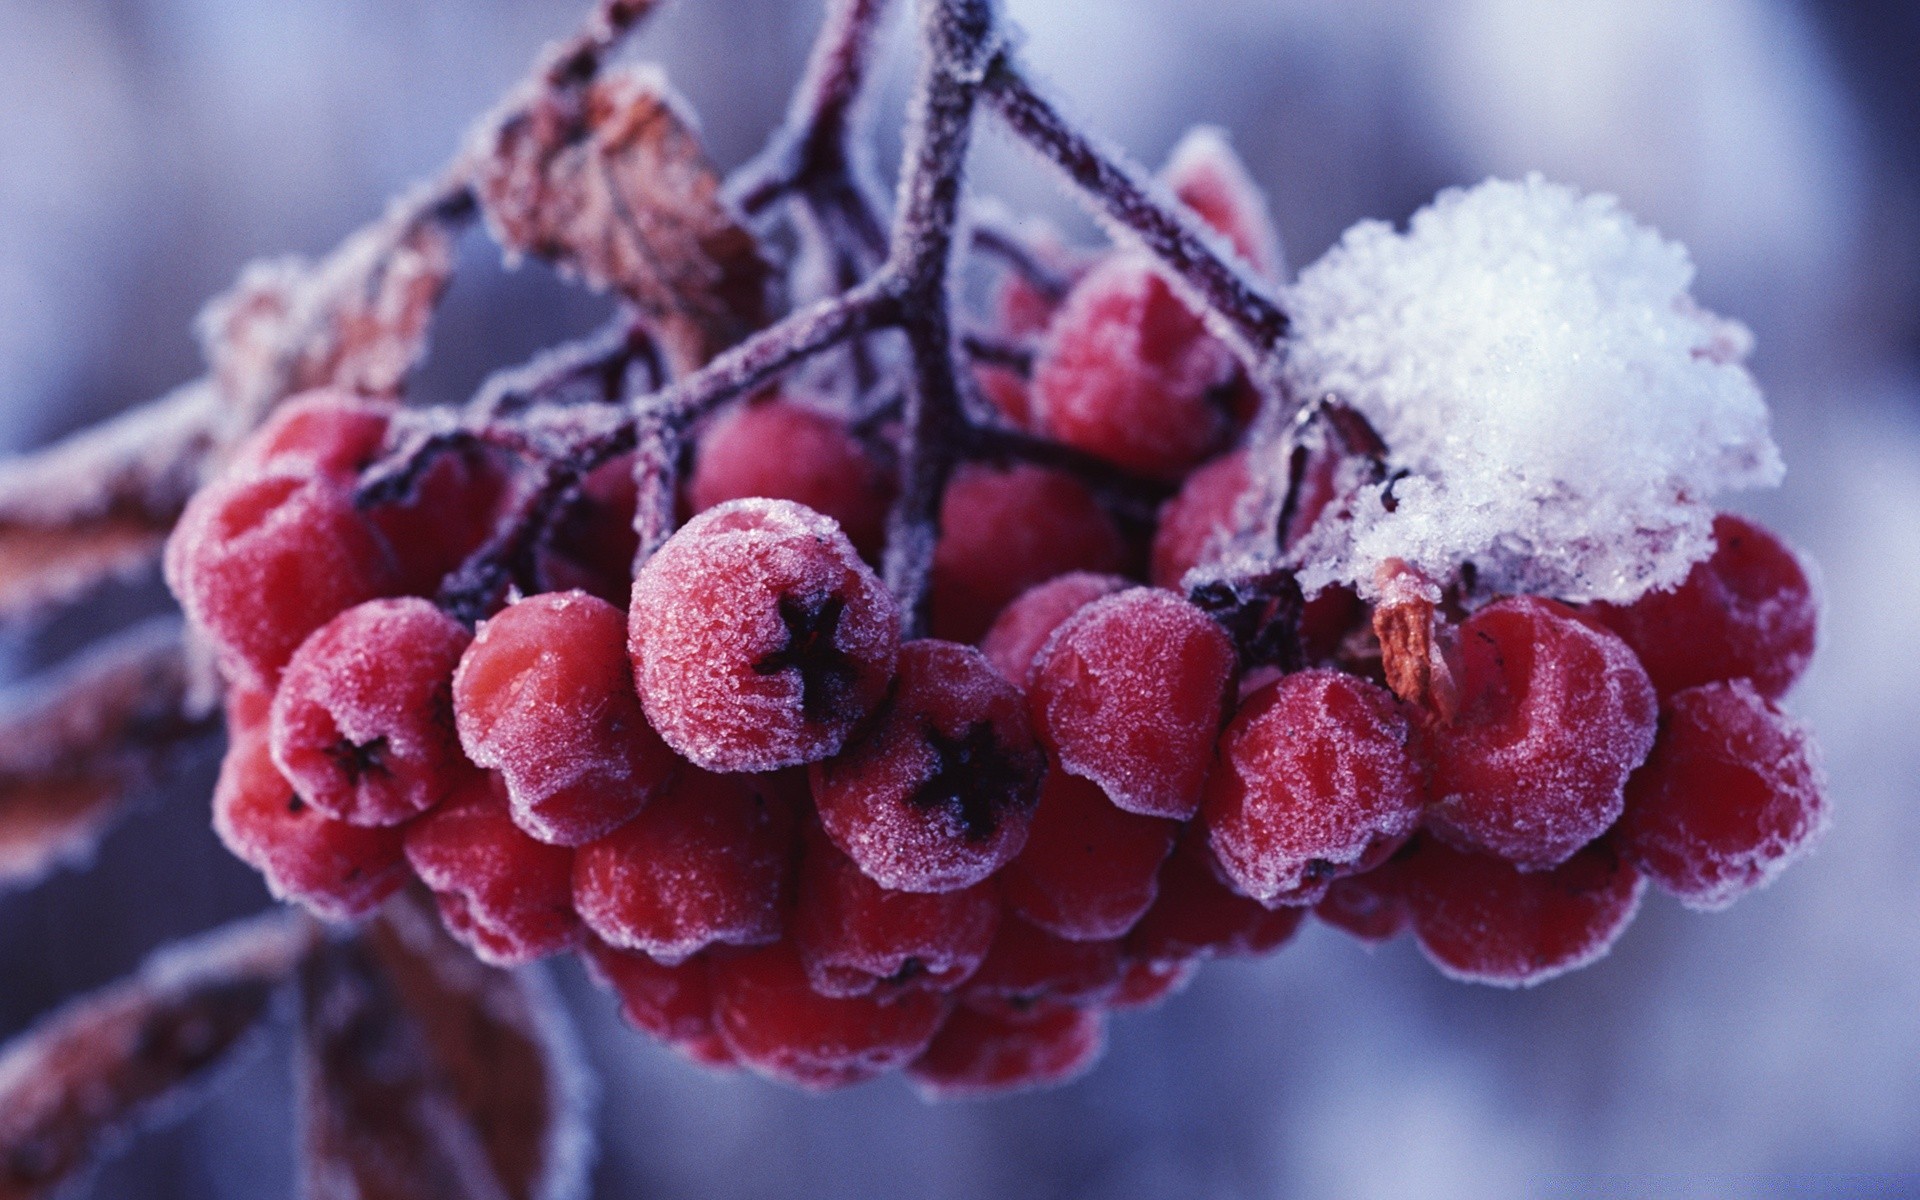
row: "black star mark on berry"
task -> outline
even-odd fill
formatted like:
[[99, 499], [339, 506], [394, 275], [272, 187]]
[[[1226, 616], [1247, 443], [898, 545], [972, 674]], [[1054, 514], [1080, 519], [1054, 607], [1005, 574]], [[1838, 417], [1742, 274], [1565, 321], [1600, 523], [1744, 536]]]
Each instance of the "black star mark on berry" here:
[[943, 808], [955, 813], [968, 840], [981, 841], [994, 835], [1002, 812], [1010, 807], [1026, 803], [1035, 795], [1033, 765], [1020, 756], [1009, 753], [996, 739], [990, 721], [975, 721], [958, 737], [950, 737], [929, 723], [923, 733], [935, 757], [933, 772], [908, 798], [913, 806], [924, 809]]
[[365, 743], [356, 743], [344, 737], [326, 748], [327, 756], [348, 779], [356, 781], [371, 773], [387, 774], [389, 769], [384, 761], [389, 742], [385, 736], [378, 736]]
[[835, 635], [846, 605], [845, 597], [835, 593], [812, 605], [795, 595], [781, 595], [778, 604], [779, 614], [788, 632], [787, 644], [753, 664], [755, 674], [772, 675], [792, 668], [800, 673], [802, 713], [809, 720], [827, 720], [840, 708], [858, 673], [857, 664], [835, 644]]

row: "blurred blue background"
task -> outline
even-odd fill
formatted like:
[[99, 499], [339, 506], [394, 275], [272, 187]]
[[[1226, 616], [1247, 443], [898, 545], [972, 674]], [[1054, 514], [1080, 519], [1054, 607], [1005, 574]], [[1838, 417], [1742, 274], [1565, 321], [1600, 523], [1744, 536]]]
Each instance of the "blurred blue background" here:
[[[558, 972], [603, 1078], [597, 1196], [1354, 1197], [1920, 1195], [1920, 619], [1920, 206], [1920, 7], [1910, 1], [1662, 0], [1008, 0], [1033, 62], [1085, 121], [1151, 164], [1195, 121], [1224, 125], [1268, 192], [1296, 269], [1362, 216], [1402, 219], [1441, 186], [1530, 171], [1622, 197], [1630, 211], [1692, 247], [1702, 303], [1749, 323], [1791, 475], [1780, 493], [1742, 499], [1821, 562], [1828, 611], [1820, 657], [1789, 705], [1817, 728], [1827, 754], [1836, 822], [1818, 853], [1724, 915], [1693, 915], [1656, 896], [1608, 960], [1534, 991], [1513, 994], [1442, 981], [1405, 941], [1371, 953], [1318, 926], [1270, 962], [1215, 964], [1162, 1010], [1117, 1018], [1105, 1063], [1067, 1090], [988, 1104], [927, 1107], [896, 1081], [817, 1101], [748, 1078], [708, 1076], [629, 1032], [571, 966]], [[0, 0], [0, 446], [25, 449], [198, 374], [191, 318], [251, 257], [324, 250], [451, 152], [463, 130], [583, 8], [569, 0]], [[124, 973], [153, 945], [264, 904], [264, 888], [211, 839], [203, 805], [211, 769], [110, 837], [94, 869], [0, 901], [0, 1037], [67, 996]], [[779, 117], [820, 10], [791, 0], [677, 0], [638, 43], [692, 100], [716, 158], [738, 164]], [[291, 1115], [284, 1056], [264, 1054], [187, 1121], [141, 1141], [104, 1171], [92, 1194], [145, 1200], [289, 1195]], [[489, 369], [595, 323], [607, 308], [533, 269], [504, 273], [474, 240], [420, 387], [428, 399], [459, 399]], [[978, 186], [1089, 231], [1023, 153], [990, 136], [979, 153]], [[16, 672], [56, 654], [90, 628], [165, 603], [149, 581], [3, 648]], [[888, 151], [906, 81], [904, 56], [887, 71], [878, 124]]]

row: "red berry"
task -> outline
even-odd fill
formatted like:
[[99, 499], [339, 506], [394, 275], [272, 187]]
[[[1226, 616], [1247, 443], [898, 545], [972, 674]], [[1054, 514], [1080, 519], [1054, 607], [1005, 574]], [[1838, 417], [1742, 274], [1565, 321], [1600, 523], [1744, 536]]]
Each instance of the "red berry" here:
[[1158, 962], [1140, 959], [1130, 960], [1125, 965], [1119, 987], [1108, 1001], [1108, 1007], [1114, 1010], [1151, 1008], [1187, 987], [1199, 969], [1200, 959], [1192, 959]]
[[1106, 1019], [1098, 1010], [1069, 1006], [1052, 1007], [1027, 1015], [989, 1014], [962, 1007], [953, 1011], [926, 1050], [906, 1071], [923, 1097], [932, 1100], [985, 1097], [1066, 1084], [1091, 1069], [1104, 1050]]
[[687, 485], [689, 502], [696, 513], [730, 500], [761, 497], [795, 501], [837, 521], [853, 545], [867, 558], [876, 558], [883, 544], [887, 517], [895, 488], [890, 477], [840, 420], [774, 394], [743, 404], [716, 421], [699, 440], [694, 468]]
[[1138, 588], [1104, 598], [1081, 609], [1055, 632], [1034, 667], [1028, 683], [1033, 722], [1061, 769], [1099, 784], [1115, 804], [1132, 813], [1186, 819], [1195, 813], [1236, 668], [1235, 650], [1224, 631], [1199, 608], [1163, 590]]
[[715, 1036], [712, 995], [707, 957], [700, 955], [677, 964], [662, 964], [647, 956], [617, 949], [588, 936], [582, 945], [583, 957], [594, 979], [618, 996], [623, 1017], [632, 1025], [672, 1045], [696, 1042]]
[[839, 751], [849, 735], [884, 699], [898, 649], [899, 614], [892, 598], [831, 520], [788, 500], [742, 500], [723, 504], [693, 518], [650, 559], [635, 579], [628, 637], [635, 678], [649, 721], [676, 753], [711, 771], [766, 771], [823, 759]]
[[680, 961], [710, 944], [758, 945], [778, 940], [783, 930], [794, 838], [794, 815], [776, 780], [716, 775], [689, 767], [639, 815], [605, 837], [579, 848], [574, 861], [573, 903], [590, 930], [616, 947], [643, 951], [662, 961]]
[[1290, 940], [1304, 919], [1306, 909], [1288, 905], [1270, 911], [1252, 899], [1235, 894], [1221, 881], [1198, 827], [1190, 827], [1162, 869], [1158, 898], [1125, 940], [1128, 958], [1159, 963], [1182, 961], [1204, 955], [1247, 956], [1267, 954]]
[[1031, 429], [1033, 422], [1030, 387], [1027, 377], [1005, 366], [985, 362], [973, 365], [973, 376], [977, 390], [1001, 415], [1009, 426], [1021, 430]]
[[295, 474], [318, 473], [349, 486], [378, 455], [384, 443], [391, 418], [399, 406], [392, 401], [374, 399], [337, 389], [316, 389], [290, 398], [276, 408], [270, 418], [240, 444], [226, 470], [229, 479], [272, 470]]
[[508, 466], [486, 450], [469, 447], [441, 451], [416, 479], [410, 492], [399, 500], [367, 509], [367, 517], [395, 549], [401, 566], [405, 590], [420, 595], [434, 595], [443, 581], [490, 538], [512, 498], [513, 483]]
[[1028, 722], [1021, 696], [974, 648], [929, 639], [910, 642], [901, 648], [895, 695], [874, 726], [837, 758], [813, 765], [811, 777], [813, 795], [825, 833], [872, 879], [887, 888], [917, 892], [951, 892], [975, 884], [1012, 859], [1026, 840], [1046, 763]]
[[502, 773], [516, 822], [532, 836], [555, 844], [578, 845], [604, 835], [632, 817], [665, 786], [679, 762], [647, 722], [635, 689], [624, 642], [626, 617], [612, 605], [581, 592], [543, 594], [518, 601], [481, 624], [453, 679], [453, 703], [461, 744], [472, 761]]
[[1102, 1005], [1118, 987], [1123, 967], [1118, 941], [1073, 941], [1060, 938], [1009, 913], [1003, 918], [988, 955], [962, 992], [968, 1006], [1003, 1014], [1029, 1013], [1038, 1008], [1063, 1004]]
[[1461, 708], [1456, 721], [1435, 731], [1432, 827], [1452, 839], [1532, 868], [1563, 862], [1611, 825], [1621, 812], [1626, 778], [1646, 757], [1656, 732], [1657, 702], [1646, 674], [1625, 644], [1556, 602], [1524, 595], [1499, 601], [1474, 614], [1460, 627], [1458, 682]]
[[1622, 852], [1655, 882], [1695, 909], [1719, 909], [1774, 877], [1818, 839], [1828, 820], [1817, 750], [1807, 733], [1744, 680], [1685, 689], [1670, 697], [1652, 755], [1628, 783], [1626, 810], [1617, 832]]
[[762, 1075], [812, 1090], [824, 1090], [861, 1082], [905, 1065], [923, 1051], [938, 1029], [947, 1007], [943, 998], [926, 991], [898, 992], [888, 996], [828, 997], [813, 991], [797, 954], [789, 942], [755, 951], [718, 958], [712, 964], [716, 1024], [721, 1037], [740, 1062]]
[[1410, 745], [1410, 727], [1390, 693], [1359, 678], [1331, 670], [1310, 670], [1286, 676], [1244, 700], [1220, 741], [1218, 757], [1207, 784], [1202, 817], [1216, 859], [1239, 892], [1265, 903], [1311, 904], [1321, 898], [1332, 879], [1354, 867], [1371, 847], [1404, 839], [1417, 825], [1424, 798]]
[[1237, 362], [1224, 343], [1213, 337], [1150, 259], [1140, 254], [1118, 253], [1108, 258], [1078, 281], [1049, 328], [1032, 376], [1033, 406], [1041, 425], [1058, 440], [1144, 476], [1174, 481], [1229, 442], [1234, 432], [1234, 393], [1239, 380]]
[[1712, 524], [1717, 546], [1711, 557], [1695, 566], [1678, 589], [1650, 592], [1629, 606], [1593, 605], [1592, 614], [1618, 633], [1635, 650], [1661, 696], [1707, 683], [1747, 678], [1764, 698], [1778, 699], [1792, 687], [1810, 662], [1816, 642], [1818, 607], [1806, 567], [1790, 547], [1764, 527], [1734, 514], [1720, 514]]
[[1002, 610], [980, 642], [981, 651], [1003, 676], [1018, 686], [1024, 686], [1035, 658], [1055, 629], [1088, 603], [1132, 586], [1123, 576], [1073, 572], [1030, 588]]
[[1152, 545], [1150, 580], [1155, 586], [1179, 591], [1182, 578], [1191, 569], [1209, 560], [1218, 540], [1232, 531], [1238, 504], [1252, 486], [1246, 450], [1235, 450], [1201, 465], [1187, 477], [1179, 492], [1162, 506]]
[[188, 615], [211, 641], [222, 671], [230, 681], [252, 687], [272, 687], [288, 659], [307, 635], [348, 607], [397, 590], [401, 583], [389, 547], [339, 483], [320, 475], [276, 473], [225, 478], [204, 488], [189, 502], [168, 543], [165, 558], [166, 580]]
[[1114, 939], [1126, 934], [1154, 901], [1160, 868], [1171, 850], [1180, 827], [1176, 822], [1126, 812], [1115, 806], [1097, 785], [1057, 770], [1047, 775], [1027, 845], [1002, 874], [1007, 904], [1028, 921], [1063, 938], [1088, 941]]
[[1116, 527], [1084, 484], [1065, 472], [1024, 464], [1001, 468], [969, 463], [955, 473], [943, 498], [931, 582], [930, 620], [934, 636], [958, 642], [977, 642], [1003, 607], [1028, 588], [1069, 571], [1114, 573], [1124, 565], [1128, 551]]
[[1322, 921], [1365, 943], [1381, 943], [1397, 937], [1407, 926], [1410, 916], [1406, 901], [1403, 875], [1397, 862], [1389, 862], [1366, 872], [1342, 877], [1332, 881], [1325, 895], [1314, 907], [1314, 914]]
[[522, 964], [573, 947], [581, 930], [571, 902], [572, 851], [531, 839], [512, 822], [503, 788], [496, 777], [475, 773], [459, 791], [405, 829], [405, 851], [409, 865], [433, 893], [444, 922], [454, 936], [469, 945], [482, 960], [502, 967]]
[[400, 830], [363, 828], [331, 819], [306, 803], [273, 764], [264, 727], [248, 728], [236, 721], [213, 795], [213, 828], [231, 853], [261, 872], [274, 896], [294, 900], [328, 920], [346, 920], [369, 913], [406, 881]]
[[418, 597], [368, 601], [340, 614], [306, 639], [287, 665], [272, 707], [272, 747], [276, 765], [314, 806], [330, 816], [359, 825], [393, 825], [430, 809], [471, 774], [454, 730], [451, 676], [471, 637], [466, 628]]
[[1001, 901], [992, 883], [983, 882], [961, 890], [935, 894], [889, 890], [871, 881], [816, 829], [807, 836], [792, 938], [814, 989], [824, 995], [849, 996], [902, 989], [951, 990], [973, 973], [987, 952], [1000, 919]]
[[1164, 183], [1184, 205], [1226, 238], [1243, 261], [1264, 277], [1278, 278], [1280, 271], [1279, 239], [1263, 194], [1248, 173], [1245, 165], [1218, 129], [1202, 126], [1189, 132], [1175, 148], [1161, 174]]
[[619, 455], [593, 470], [581, 480], [580, 491], [546, 545], [538, 551], [539, 574], [550, 590], [582, 590], [621, 607], [629, 603], [638, 538], [634, 525], [637, 497], [634, 454]]

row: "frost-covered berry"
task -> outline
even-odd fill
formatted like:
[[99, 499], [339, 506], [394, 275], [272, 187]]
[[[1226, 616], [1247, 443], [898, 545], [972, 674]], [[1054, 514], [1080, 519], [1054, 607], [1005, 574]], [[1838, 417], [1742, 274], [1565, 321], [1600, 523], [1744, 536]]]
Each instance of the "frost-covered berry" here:
[[1119, 807], [1138, 814], [1186, 819], [1196, 811], [1236, 667], [1236, 654], [1225, 632], [1199, 608], [1161, 589], [1138, 588], [1104, 598], [1081, 609], [1055, 632], [1034, 666], [1027, 686], [1034, 724], [1061, 769], [1097, 783]]
[[793, 808], [779, 780], [714, 774], [688, 767], [637, 816], [606, 836], [576, 850], [572, 894], [579, 914], [593, 934], [619, 948], [643, 951], [662, 961], [681, 961], [710, 944], [759, 945], [777, 941], [784, 928], [795, 833]]
[[1161, 507], [1151, 549], [1150, 581], [1157, 587], [1178, 590], [1183, 576], [1192, 568], [1208, 560], [1219, 539], [1232, 531], [1237, 505], [1252, 486], [1246, 450], [1234, 450], [1200, 466], [1187, 476], [1179, 491]]
[[918, 1057], [933, 1037], [948, 1008], [944, 998], [925, 991], [899, 992], [888, 996], [826, 997], [813, 990], [793, 945], [785, 942], [762, 949], [715, 958], [712, 964], [715, 1021], [721, 1037], [740, 1062], [761, 1075], [811, 1090], [825, 1090], [854, 1084], [899, 1068]]
[[1039, 424], [1055, 438], [1139, 475], [1174, 481], [1229, 442], [1235, 428], [1234, 401], [1239, 382], [1238, 364], [1225, 344], [1212, 336], [1149, 257], [1135, 253], [1115, 253], [1081, 279], [1066, 299], [1044, 338], [1032, 377], [1033, 406]]
[[530, 839], [511, 819], [503, 787], [495, 777], [474, 772], [455, 794], [405, 828], [405, 853], [410, 867], [432, 892], [448, 932], [471, 947], [480, 959], [499, 966], [520, 965], [573, 947], [580, 935], [580, 925], [571, 903], [572, 851]]
[[1160, 963], [1183, 961], [1202, 956], [1249, 956], [1266, 954], [1290, 940], [1304, 919], [1307, 909], [1288, 905], [1271, 910], [1230, 890], [1220, 879], [1202, 831], [1191, 825], [1162, 869], [1157, 899], [1124, 941], [1129, 959]]
[[958, 642], [977, 642], [1003, 607], [1027, 589], [1064, 573], [1079, 571], [1110, 574], [1122, 569], [1128, 550], [1116, 526], [1084, 484], [1070, 474], [1025, 463], [1001, 468], [970, 463], [956, 471], [944, 495], [930, 582], [930, 622], [934, 636]]
[[795, 501], [837, 521], [855, 548], [870, 559], [876, 558], [883, 543], [887, 515], [895, 488], [892, 478], [838, 419], [774, 394], [740, 405], [719, 420], [699, 438], [694, 466], [687, 484], [687, 498], [692, 510], [699, 513], [729, 500], [760, 497]]
[[472, 774], [453, 727], [452, 674], [471, 638], [467, 630], [428, 601], [411, 597], [368, 601], [340, 614], [305, 640], [286, 667], [272, 707], [272, 745], [275, 762], [314, 807], [339, 819], [362, 825], [393, 825], [428, 810]]
[[1279, 239], [1263, 194], [1220, 130], [1212, 127], [1198, 127], [1188, 132], [1176, 146], [1161, 173], [1162, 183], [1188, 208], [1228, 240], [1243, 261], [1264, 277], [1277, 278], [1281, 272]]
[[979, 643], [982, 652], [1003, 676], [1018, 686], [1024, 686], [1035, 657], [1056, 628], [1088, 603], [1132, 586], [1125, 577], [1074, 571], [1028, 589], [1004, 608]]
[[1116, 941], [1074, 941], [1060, 938], [1009, 913], [1003, 919], [987, 956], [961, 993], [969, 1006], [986, 1011], [1017, 1014], [1059, 1004], [1098, 1005], [1105, 1002], [1119, 986], [1123, 965], [1120, 944]]
[[631, 599], [633, 566], [639, 540], [634, 525], [637, 497], [634, 454], [618, 455], [583, 476], [578, 494], [536, 554], [540, 578], [553, 591], [582, 590], [618, 606], [625, 606]]
[[960, 890], [941, 893], [904, 892], [883, 888], [867, 877], [817, 829], [808, 830], [791, 937], [814, 989], [824, 995], [847, 996], [904, 989], [951, 990], [972, 974], [986, 954], [1000, 920], [1001, 899], [990, 880]]
[[626, 616], [605, 601], [578, 591], [534, 596], [516, 602], [481, 624], [453, 679], [454, 711], [462, 747], [473, 762], [501, 773], [516, 822], [532, 836], [555, 844], [578, 845], [608, 833], [633, 816], [667, 784], [679, 762], [647, 722], [634, 687], [625, 645]]
[[1459, 717], [1434, 731], [1431, 826], [1449, 838], [1533, 868], [1559, 864], [1610, 826], [1621, 812], [1625, 781], [1652, 747], [1658, 710], [1653, 688], [1631, 650], [1615, 636], [1585, 622], [1563, 604], [1524, 595], [1495, 602], [1470, 617], [1459, 629]]
[[906, 1069], [920, 1095], [931, 1100], [981, 1098], [1069, 1083], [1091, 1069], [1105, 1048], [1105, 1014], [1085, 1007], [1053, 1006], [1028, 1014], [985, 1013], [960, 1006], [948, 1018], [924, 1053]]
[[1406, 861], [1407, 898], [1414, 934], [1429, 960], [1451, 978], [1504, 986], [1529, 986], [1589, 964], [1603, 956], [1635, 915], [1646, 881], [1604, 838], [1550, 870], [1524, 872], [1498, 857], [1458, 850], [1428, 839]]
[[509, 508], [513, 493], [513, 480], [508, 465], [492, 452], [474, 446], [443, 451], [420, 473], [408, 494], [394, 501], [366, 509], [367, 517], [395, 550], [406, 592], [427, 596], [436, 594], [444, 579], [487, 541]]
[[1115, 805], [1097, 785], [1058, 770], [1047, 774], [1026, 846], [1001, 875], [1008, 905], [1027, 921], [1061, 937], [1076, 940], [1106, 940], [1121, 937], [1141, 918], [1155, 898], [1160, 867], [1171, 851], [1180, 827], [1173, 821], [1126, 812]]
[[891, 596], [832, 520], [788, 500], [729, 501], [693, 518], [651, 557], [634, 581], [628, 644], [648, 721], [677, 753], [709, 771], [762, 772], [820, 760], [838, 752], [850, 734], [884, 699], [898, 649], [899, 614]]
[[406, 880], [400, 829], [366, 828], [331, 819], [304, 801], [273, 764], [265, 729], [236, 727], [213, 794], [213, 828], [229, 851], [261, 873], [274, 897], [296, 901], [328, 920], [346, 920], [366, 914], [397, 890]]
[[401, 580], [390, 549], [340, 483], [319, 474], [272, 473], [224, 478], [200, 490], [188, 504], [168, 542], [165, 557], [166, 580], [188, 615], [213, 645], [222, 672], [230, 681], [252, 687], [272, 687], [288, 659], [306, 636], [348, 607], [398, 590]]
[[1025, 843], [1046, 766], [1019, 693], [972, 648], [926, 638], [902, 646], [895, 694], [874, 725], [839, 756], [811, 767], [812, 794], [825, 832], [869, 877], [885, 887], [914, 892], [951, 892], [979, 882], [1008, 862]]
[[1184, 989], [1198, 972], [1200, 961], [1197, 957], [1182, 960], [1160, 961], [1133, 959], [1126, 961], [1119, 986], [1107, 1002], [1111, 1010], [1142, 1009], [1156, 1006]]
[[1669, 698], [1652, 754], [1629, 781], [1625, 812], [1616, 832], [1621, 851], [1656, 883], [1693, 909], [1718, 909], [1767, 882], [1812, 846], [1825, 829], [1827, 812], [1817, 751], [1807, 732], [1744, 680], [1685, 689]]
[[317, 473], [348, 485], [379, 455], [398, 404], [328, 387], [299, 394], [280, 404], [263, 424], [240, 444], [225, 470], [230, 478], [274, 470], [289, 473]]
[[1327, 924], [1339, 929], [1364, 943], [1375, 944], [1391, 940], [1405, 929], [1410, 918], [1406, 900], [1403, 874], [1397, 861], [1389, 861], [1371, 870], [1334, 879], [1313, 909], [1314, 915]]
[[1240, 892], [1264, 903], [1313, 904], [1336, 876], [1350, 870], [1376, 845], [1404, 840], [1418, 822], [1424, 801], [1408, 723], [1390, 693], [1357, 677], [1332, 670], [1311, 670], [1285, 676], [1245, 699], [1222, 737], [1201, 813], [1215, 858]]
[[630, 1024], [671, 1045], [694, 1043], [715, 1036], [708, 958], [702, 954], [676, 964], [663, 964], [645, 955], [617, 949], [589, 936], [584, 941], [581, 954], [595, 980], [618, 997], [623, 1018]]
[[1629, 606], [1594, 604], [1591, 612], [1632, 646], [1662, 697], [1703, 684], [1747, 677], [1761, 696], [1777, 700], [1793, 686], [1810, 662], [1816, 643], [1818, 608], [1806, 567], [1790, 547], [1767, 529], [1738, 515], [1722, 513], [1713, 522], [1716, 550], [1708, 559], [1695, 565], [1679, 588], [1650, 592]]

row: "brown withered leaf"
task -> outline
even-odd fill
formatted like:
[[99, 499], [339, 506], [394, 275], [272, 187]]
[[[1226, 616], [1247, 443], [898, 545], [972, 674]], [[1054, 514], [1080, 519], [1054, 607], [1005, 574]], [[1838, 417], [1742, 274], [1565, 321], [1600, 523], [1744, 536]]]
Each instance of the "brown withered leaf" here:
[[187, 706], [188, 670], [180, 622], [161, 618], [100, 643], [75, 662], [29, 687], [26, 693], [0, 709], [0, 890], [30, 884], [61, 863], [84, 857], [132, 800], [156, 787], [196, 753], [212, 747], [219, 727], [217, 716], [188, 714]]
[[1375, 577], [1380, 596], [1373, 611], [1372, 626], [1380, 647], [1382, 669], [1391, 690], [1404, 701], [1432, 713], [1444, 722], [1451, 721], [1458, 710], [1458, 689], [1446, 654], [1445, 625], [1439, 612], [1440, 590], [1432, 581], [1395, 558], [1382, 564]]
[[720, 196], [721, 182], [662, 75], [652, 68], [629, 66], [586, 80], [544, 78], [525, 85], [476, 133], [473, 168], [477, 191], [492, 230], [505, 248], [551, 261], [596, 288], [614, 288], [637, 307], [681, 371], [699, 365], [764, 323], [769, 269], [752, 236], [730, 213]]
[[487, 968], [445, 935], [435, 918], [414, 896], [397, 897], [360, 938], [328, 946], [303, 970], [300, 1096], [303, 1187], [308, 1200], [435, 1200], [442, 1197], [556, 1200], [582, 1192], [588, 1162], [583, 1091], [562, 1017], [535, 975]]
[[73, 1002], [0, 1049], [0, 1200], [37, 1200], [75, 1181], [104, 1152], [143, 1123], [177, 1112], [211, 1070], [231, 1060], [272, 1012], [274, 998], [312, 942], [311, 923], [289, 912], [274, 912], [159, 951], [133, 977]]

